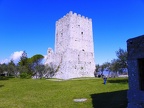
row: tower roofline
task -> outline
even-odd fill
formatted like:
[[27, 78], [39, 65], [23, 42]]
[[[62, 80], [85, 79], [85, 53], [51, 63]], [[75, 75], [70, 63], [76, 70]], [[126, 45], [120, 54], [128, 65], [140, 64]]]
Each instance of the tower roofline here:
[[59, 19], [58, 21], [61, 20], [66, 17], [70, 16], [74, 16], [82, 18], [86, 20], [92, 21], [92, 19], [84, 16], [80, 14], [76, 13], [72, 11], [68, 11], [70, 12], [68, 13]]

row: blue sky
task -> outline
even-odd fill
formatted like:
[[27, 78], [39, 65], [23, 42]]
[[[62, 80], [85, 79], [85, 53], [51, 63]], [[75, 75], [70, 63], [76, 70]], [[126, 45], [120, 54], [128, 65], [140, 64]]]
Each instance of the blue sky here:
[[70, 11], [72, 11], [87, 17], [92, 18], [93, 24], [94, 47], [95, 53], [95, 60], [96, 64], [101, 64], [105, 62], [110, 61], [116, 57], [115, 51], [121, 48], [126, 50], [126, 43], [127, 39], [135, 37], [144, 34], [144, 0], [0, 0], [0, 58], [0, 62], [19, 56], [20, 52], [26, 50], [28, 57], [38, 54], [46, 55], [48, 47], [54, 48], [55, 34], [55, 23], [58, 19], [62, 17]]

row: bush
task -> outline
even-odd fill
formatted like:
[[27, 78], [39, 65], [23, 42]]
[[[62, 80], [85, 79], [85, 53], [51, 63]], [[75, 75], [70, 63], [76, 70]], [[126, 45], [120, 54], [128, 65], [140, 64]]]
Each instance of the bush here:
[[20, 78], [26, 79], [31, 78], [31, 75], [27, 74], [29, 73], [24, 72], [20, 74]]

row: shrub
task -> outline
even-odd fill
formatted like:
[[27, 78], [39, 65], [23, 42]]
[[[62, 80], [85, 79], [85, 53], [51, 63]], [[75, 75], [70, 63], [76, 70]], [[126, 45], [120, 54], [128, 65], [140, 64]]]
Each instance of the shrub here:
[[26, 79], [31, 78], [31, 77], [32, 76], [25, 72], [23, 72], [20, 74], [20, 78]]

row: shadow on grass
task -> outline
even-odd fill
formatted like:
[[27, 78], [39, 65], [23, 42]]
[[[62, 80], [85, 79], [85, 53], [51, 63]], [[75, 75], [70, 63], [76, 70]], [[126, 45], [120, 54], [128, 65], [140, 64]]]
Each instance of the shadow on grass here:
[[124, 84], [128, 83], [128, 79], [118, 79], [116, 80], [112, 79], [108, 79], [107, 82], [112, 83], [119, 83]]
[[8, 80], [14, 78], [16, 78], [12, 76], [6, 77], [8, 76], [0, 76], [0, 80]]
[[9, 78], [7, 77], [0, 77], [0, 80], [9, 80]]
[[107, 93], [93, 94], [91, 96], [92, 100], [93, 108], [126, 108], [127, 106], [127, 90], [121, 90], [123, 91], [108, 92]]
[[4, 85], [0, 85], [0, 87], [4, 87]]

